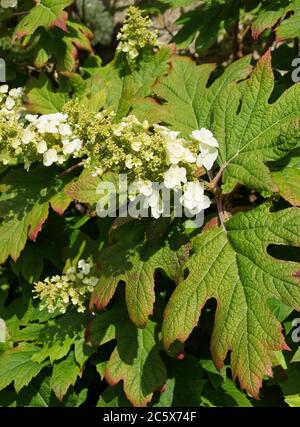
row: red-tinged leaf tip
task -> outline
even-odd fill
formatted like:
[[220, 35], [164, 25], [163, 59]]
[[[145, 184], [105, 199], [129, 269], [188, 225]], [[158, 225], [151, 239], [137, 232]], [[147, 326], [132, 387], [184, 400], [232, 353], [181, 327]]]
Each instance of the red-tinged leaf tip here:
[[221, 359], [217, 358], [214, 358], [214, 363], [217, 370], [221, 370], [223, 368], [224, 364], [224, 363]]
[[101, 312], [105, 310], [107, 306], [111, 299], [112, 298], [101, 299], [96, 295], [92, 295], [89, 306], [89, 311], [93, 313], [94, 312]]
[[46, 220], [46, 218], [43, 218], [38, 224], [36, 228], [32, 230], [30, 228], [28, 235], [29, 239], [33, 241], [35, 241], [42, 228], [42, 227]]
[[217, 215], [216, 217], [214, 217], [207, 222], [203, 228], [203, 232], [208, 231], [212, 229], [217, 228], [219, 225], [219, 219]]
[[61, 208], [55, 207], [55, 208], [52, 206], [53, 211], [59, 215], [59, 216], [63, 216], [66, 210], [65, 208]]
[[177, 356], [177, 360], [183, 360], [185, 357], [185, 353], [183, 352], [179, 353]]
[[291, 351], [291, 348], [287, 345], [286, 341], [282, 346], [281, 350], [290, 351]]
[[98, 311], [103, 311], [105, 309], [105, 305], [103, 303], [98, 297], [92, 297], [90, 301], [89, 307], [89, 311], [92, 312]]
[[271, 64], [271, 60], [272, 58], [271, 53], [271, 49], [268, 49], [261, 58], [260, 61], [264, 61]]
[[109, 371], [108, 367], [105, 372], [105, 379], [108, 384], [112, 386], [115, 386], [120, 381], [118, 377], [115, 381]]
[[155, 390], [157, 392], [161, 393], [161, 394], [165, 393], [165, 392], [167, 388], [167, 386], [165, 385]]
[[24, 37], [29, 34], [29, 33], [23, 30], [24, 31], [19, 31], [15, 33], [14, 38], [14, 40], [19, 40], [23, 38]]
[[259, 30], [253, 30], [252, 28], [252, 37], [255, 41], [260, 37], [261, 33], [261, 31]]
[[293, 277], [297, 278], [300, 284], [300, 270], [297, 271], [293, 273]]
[[15, 263], [18, 261], [20, 255], [16, 256], [12, 255], [11, 257]]
[[267, 369], [266, 374], [271, 378], [273, 378], [273, 371], [271, 366], [267, 367]]
[[51, 28], [55, 26], [60, 28], [61, 29], [65, 32], [68, 32], [68, 28], [67, 27], [66, 22], [68, 18], [68, 13], [64, 11], [62, 11], [58, 18], [54, 20], [50, 23], [49, 28]]

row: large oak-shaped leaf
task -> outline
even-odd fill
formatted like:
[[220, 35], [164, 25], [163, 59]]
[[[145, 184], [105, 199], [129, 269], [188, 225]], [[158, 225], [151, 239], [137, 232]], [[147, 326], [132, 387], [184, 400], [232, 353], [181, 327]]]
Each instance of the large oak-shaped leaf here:
[[261, 59], [247, 81], [241, 83], [237, 83], [249, 74], [249, 58], [245, 57], [229, 66], [223, 74], [207, 88], [208, 81], [213, 68], [211, 64], [197, 66], [185, 58], [174, 59], [172, 70], [169, 75], [161, 79], [154, 92], [162, 102], [161, 104], [152, 100], [145, 100], [136, 105], [134, 111], [140, 117], [147, 117], [155, 121], [164, 121], [173, 128], [182, 132], [188, 138], [193, 130], [205, 127], [213, 130], [220, 144], [219, 155], [219, 164], [224, 171], [223, 180], [223, 191], [227, 193], [232, 191], [237, 184], [242, 184], [259, 191], [277, 192], [278, 189], [265, 162], [274, 161], [282, 157], [296, 145], [299, 133], [300, 115], [300, 85], [296, 84], [284, 92], [282, 96], [272, 104], [270, 100], [274, 87], [274, 78], [271, 63], [271, 55], [268, 51]]
[[91, 309], [103, 310], [108, 304], [115, 293], [119, 282], [125, 282], [125, 289], [127, 308], [131, 319], [138, 327], [144, 327], [153, 311], [153, 307], [155, 300], [154, 281], [154, 277], [156, 270], [161, 269], [172, 279], [176, 281], [180, 278], [182, 266], [188, 254], [188, 249], [184, 242], [177, 246], [171, 238], [164, 240], [159, 239], [152, 241], [144, 241], [144, 231], [142, 227], [134, 221], [126, 226], [116, 243], [108, 247], [100, 253], [97, 262], [98, 267], [99, 281], [92, 295], [90, 305]]
[[300, 245], [300, 210], [293, 208], [273, 213], [264, 205], [247, 213], [239, 213], [226, 223], [226, 229], [220, 228], [201, 234], [195, 242], [195, 252], [186, 265], [189, 273], [187, 278], [179, 284], [166, 307], [163, 331], [164, 342], [167, 349], [177, 339], [184, 342], [197, 324], [202, 309], [207, 300], [214, 297], [217, 302], [214, 328], [211, 345], [212, 356], [217, 367], [222, 367], [227, 354], [231, 350], [231, 365], [234, 378], [238, 378], [241, 386], [254, 396], [258, 395], [264, 375], [271, 375], [271, 360], [273, 351], [287, 348], [281, 330], [281, 326], [268, 307], [268, 299], [275, 298], [300, 311], [300, 303], [299, 264], [272, 258], [267, 251], [268, 245]]
[[220, 143], [219, 162], [224, 171], [223, 182], [223, 191], [228, 192], [233, 190], [236, 184], [240, 183], [259, 191], [277, 191], [277, 187], [273, 181], [270, 172], [265, 163], [276, 160], [282, 157], [296, 145], [299, 133], [300, 117], [300, 85], [296, 84], [284, 92], [280, 98], [271, 104], [270, 98], [274, 88], [274, 78], [272, 69], [270, 52], [267, 52], [258, 63], [249, 80], [241, 87], [234, 84], [228, 85], [220, 95], [214, 113], [214, 128], [216, 136]]

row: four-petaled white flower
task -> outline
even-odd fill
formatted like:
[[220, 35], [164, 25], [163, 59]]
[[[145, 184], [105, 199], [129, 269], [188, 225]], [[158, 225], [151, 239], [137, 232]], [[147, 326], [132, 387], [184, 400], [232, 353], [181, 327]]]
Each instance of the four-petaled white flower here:
[[39, 154], [43, 154], [48, 150], [46, 141], [43, 140], [41, 141], [37, 144], [37, 151]]
[[9, 86], [7, 85], [1, 85], [0, 88], [0, 93], [2, 94], [6, 94], [8, 92], [9, 88]]
[[59, 124], [58, 129], [58, 133], [62, 136], [70, 136], [72, 135], [72, 131], [70, 125], [66, 123], [61, 123], [63, 124]]
[[204, 166], [207, 170], [211, 170], [212, 167], [218, 156], [218, 149], [219, 145], [218, 141], [214, 137], [212, 132], [204, 128], [199, 129], [201, 130], [196, 130], [192, 132], [192, 137], [195, 141], [199, 142], [199, 147], [200, 153], [197, 159], [197, 166], [200, 167]]
[[23, 132], [22, 139], [22, 143], [26, 145], [33, 141], [35, 137], [35, 133], [31, 130], [29, 128], [25, 128]]
[[5, 108], [6, 106], [7, 110], [12, 110], [12, 109], [15, 105], [15, 101], [12, 97], [8, 96], [6, 99], [5, 104]]
[[180, 200], [183, 206], [189, 210], [193, 214], [197, 214], [204, 210], [209, 208], [211, 204], [209, 197], [204, 194], [204, 184], [197, 181], [198, 182], [189, 182], [185, 184], [184, 189], [184, 193]]
[[43, 162], [44, 166], [48, 167], [52, 165], [54, 163], [58, 161], [58, 155], [56, 150], [52, 148], [46, 151], [43, 156]]
[[152, 193], [153, 189], [152, 188], [152, 182], [147, 180], [148, 181], [142, 181], [138, 183], [138, 188], [141, 194], [147, 197], [149, 197]]
[[164, 184], [167, 188], [172, 189], [176, 187], [181, 185], [181, 183], [186, 183], [187, 181], [187, 172], [185, 168], [183, 167], [175, 166], [171, 166], [168, 171], [164, 174]]
[[82, 147], [82, 141], [79, 139], [77, 138], [69, 142], [68, 140], [63, 142], [64, 147], [63, 148], [63, 152], [65, 155], [70, 154], [72, 154], [76, 152], [79, 152]]
[[181, 139], [171, 139], [167, 141], [166, 146], [166, 150], [169, 162], [172, 164], [177, 165], [181, 162], [194, 163], [195, 163], [196, 159], [192, 152], [187, 148], [184, 146], [185, 140]]

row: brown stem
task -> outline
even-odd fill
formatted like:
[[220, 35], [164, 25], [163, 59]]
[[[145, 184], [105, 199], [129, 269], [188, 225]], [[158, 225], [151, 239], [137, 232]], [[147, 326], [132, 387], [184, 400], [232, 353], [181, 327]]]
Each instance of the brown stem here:
[[[224, 227], [225, 219], [224, 211], [223, 206], [222, 193], [220, 187], [216, 184], [220, 179], [222, 175], [222, 173], [220, 174], [221, 169], [218, 174], [214, 178], [211, 171], [208, 171], [208, 175], [210, 180], [210, 189], [212, 192], [215, 198], [216, 203], [218, 212], [218, 214], [222, 227]], [[213, 185], [211, 184], [215, 181]], [[220, 175], [219, 177], [217, 176]]]
[[212, 176], [211, 172], [208, 172], [208, 173], [210, 180], [209, 189], [212, 191], [216, 189], [220, 180], [222, 177], [225, 167], [226, 166], [222, 166], [215, 177]]
[[82, 167], [84, 164], [84, 162], [82, 161], [70, 167], [64, 171], [60, 174], [58, 175], [61, 177], [66, 175], [72, 172], [72, 171], [77, 169], [78, 168]]

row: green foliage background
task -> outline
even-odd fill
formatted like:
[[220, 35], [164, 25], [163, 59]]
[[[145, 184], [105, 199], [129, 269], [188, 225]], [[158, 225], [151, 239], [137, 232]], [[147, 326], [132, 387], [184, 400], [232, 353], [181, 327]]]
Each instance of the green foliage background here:
[[[300, 406], [300, 351], [292, 336], [300, 309], [299, 261], [300, 225], [300, 85], [292, 80], [292, 61], [299, 56], [300, 0], [218, 0], [138, 1], [134, 2], [150, 16], [159, 32], [161, 43], [160, 50], [142, 50], [134, 65], [115, 55], [117, 44], [116, 36], [128, 4], [122, 1], [73, 0], [19, 0], [17, 8], [0, 8], [0, 57], [6, 60], [9, 87], [26, 86], [26, 106], [31, 113], [46, 114], [60, 111], [70, 98], [79, 98], [83, 109], [99, 110], [104, 107], [115, 110], [117, 122], [130, 113], [142, 120], [164, 124], [186, 136], [203, 126], [212, 129], [220, 144], [218, 163], [210, 189], [217, 200], [206, 216], [204, 227], [197, 231], [186, 228], [181, 220], [151, 219], [124, 221], [98, 218], [95, 214], [99, 179], [72, 167], [75, 163], [47, 168], [34, 164], [28, 173], [21, 164], [0, 167], [0, 406], [151, 406], [155, 407], [202, 406]], [[87, 312], [79, 314], [72, 307], [65, 314], [42, 312], [32, 292], [34, 282], [65, 271], [91, 255], [97, 260], [99, 282], [92, 296]], [[218, 216], [217, 203], [223, 204], [223, 217]]]

